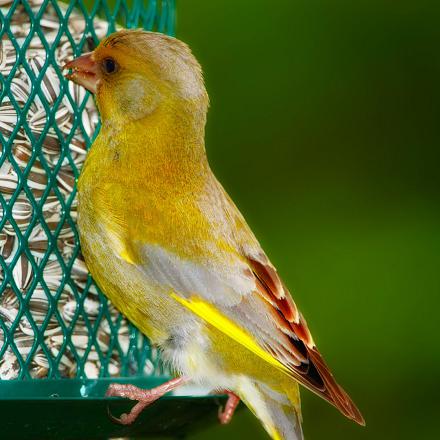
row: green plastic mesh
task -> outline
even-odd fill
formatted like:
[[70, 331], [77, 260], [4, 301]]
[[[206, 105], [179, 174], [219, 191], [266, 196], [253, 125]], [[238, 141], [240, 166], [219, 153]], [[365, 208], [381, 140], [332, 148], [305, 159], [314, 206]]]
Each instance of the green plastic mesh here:
[[82, 88], [64, 80], [60, 67], [75, 56], [91, 50], [99, 40], [119, 27], [138, 27], [174, 34], [174, 1], [72, 1], [67, 4], [48, 0], [9, 1], [0, 0], [0, 58], [0, 278], [0, 379], [73, 378], [121, 377], [163, 374], [163, 367], [146, 339], [122, 317], [98, 290], [87, 271], [80, 249], [76, 225], [76, 196], [75, 183], [87, 150], [99, 127], [99, 118], [92, 98]]

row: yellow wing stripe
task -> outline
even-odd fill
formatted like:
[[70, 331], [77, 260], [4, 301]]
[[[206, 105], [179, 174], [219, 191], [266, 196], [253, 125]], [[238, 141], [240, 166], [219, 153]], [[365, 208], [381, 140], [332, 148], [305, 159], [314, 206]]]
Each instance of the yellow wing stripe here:
[[291, 372], [285, 366], [257, 344], [250, 334], [241, 328], [210, 304], [202, 300], [198, 297], [192, 297], [188, 300], [177, 295], [173, 292], [170, 296], [173, 298], [185, 307], [228, 336], [245, 347], [252, 352], [268, 363], [291, 376]]
[[130, 254], [127, 250], [122, 250], [120, 253], [120, 257], [125, 261], [130, 264], [135, 264], [135, 262], [132, 258]]
[[277, 429], [273, 426], [271, 426], [270, 429], [270, 434], [273, 440], [283, 440], [282, 436], [280, 434]]

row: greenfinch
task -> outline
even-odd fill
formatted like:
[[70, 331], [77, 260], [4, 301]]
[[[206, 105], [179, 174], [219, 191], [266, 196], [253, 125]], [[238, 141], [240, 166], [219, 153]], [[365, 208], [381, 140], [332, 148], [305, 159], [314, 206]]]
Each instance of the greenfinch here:
[[138, 401], [130, 413], [121, 416], [120, 423], [132, 423], [143, 408], [164, 394], [187, 382], [229, 394], [229, 398], [219, 418], [223, 424], [229, 421], [240, 399], [250, 408], [273, 439], [302, 439], [299, 383], [321, 396], [354, 421], [364, 425], [363, 417], [348, 395], [336, 382], [317, 349], [304, 319], [282, 281], [241, 214], [212, 172], [206, 156], [204, 138], [208, 99], [200, 66], [187, 46], [177, 39], [157, 33], [138, 30], [122, 30], [109, 36], [92, 52], [73, 60], [64, 67], [72, 71], [66, 76], [94, 93], [102, 121], [102, 127], [89, 152], [78, 181], [78, 225], [82, 250], [89, 270], [104, 293], [161, 351], [162, 357], [176, 371], [176, 378], [151, 390], [143, 390], [130, 385], [112, 384], [107, 395], [127, 397]]

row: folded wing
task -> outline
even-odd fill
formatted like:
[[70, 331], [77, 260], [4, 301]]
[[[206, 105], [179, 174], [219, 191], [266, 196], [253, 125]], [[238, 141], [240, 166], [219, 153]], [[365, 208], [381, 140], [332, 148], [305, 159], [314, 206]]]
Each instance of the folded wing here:
[[147, 276], [154, 279], [162, 286], [167, 286], [175, 299], [196, 314], [256, 354], [270, 364], [296, 380], [337, 407], [343, 414], [361, 424], [364, 423], [362, 416], [347, 394], [336, 382], [317, 349], [305, 321], [276, 271], [262, 251], [256, 256], [231, 254], [230, 264], [211, 263], [209, 258], [205, 263], [187, 261], [157, 245], [144, 245], [142, 253], [145, 263], [141, 268]]

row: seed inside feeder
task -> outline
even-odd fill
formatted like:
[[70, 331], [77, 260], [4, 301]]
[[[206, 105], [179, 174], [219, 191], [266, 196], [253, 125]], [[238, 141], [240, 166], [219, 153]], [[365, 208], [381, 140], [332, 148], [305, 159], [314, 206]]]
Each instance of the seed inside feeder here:
[[[11, 216], [0, 231], [0, 256], [4, 262], [0, 266], [0, 321], [0, 349], [5, 351], [0, 360], [0, 379], [59, 377], [73, 377], [80, 374], [84, 377], [117, 376], [121, 374], [122, 360], [127, 364], [128, 352], [143, 350], [146, 346], [144, 338], [130, 336], [129, 326], [112, 305], [105, 300], [90, 281], [82, 255], [79, 251], [75, 229], [77, 199], [73, 198], [75, 179], [84, 162], [86, 154], [86, 140], [93, 138], [99, 119], [95, 104], [82, 87], [70, 82], [66, 84], [59, 67], [72, 59], [74, 54], [72, 43], [79, 45], [84, 41], [86, 51], [90, 51], [84, 17], [73, 9], [67, 21], [70, 38], [64, 33], [54, 47], [60, 28], [60, 19], [50, 3], [39, 21], [42, 34], [53, 51], [57, 65], [46, 65], [47, 54], [40, 37], [35, 34], [25, 49], [24, 60], [17, 66], [17, 52], [6, 31], [0, 43], [0, 70], [10, 88], [0, 104], [0, 131], [4, 141], [0, 146], [0, 197], [4, 198], [0, 206], [0, 217]], [[29, 16], [22, 5], [18, 5], [7, 26], [21, 49], [31, 31]], [[162, 367], [150, 356], [140, 366], [134, 361], [124, 366], [126, 372], [152, 374], [157, 367], [161, 373]], [[107, 22], [94, 18], [93, 29], [99, 39], [107, 34]], [[13, 2], [6, 0], [0, 2], [0, 8], [5, 16]], [[29, 2], [35, 14], [40, 10], [42, 0], [33, 0]], [[29, 100], [36, 83], [37, 92], [29, 106]], [[79, 116], [81, 122], [72, 135], [75, 121]], [[26, 122], [17, 127], [24, 108], [23, 118]], [[37, 332], [42, 338], [42, 344], [37, 341]]]

